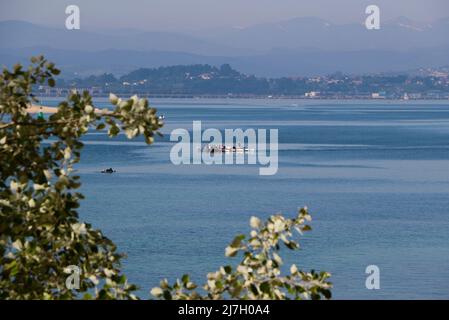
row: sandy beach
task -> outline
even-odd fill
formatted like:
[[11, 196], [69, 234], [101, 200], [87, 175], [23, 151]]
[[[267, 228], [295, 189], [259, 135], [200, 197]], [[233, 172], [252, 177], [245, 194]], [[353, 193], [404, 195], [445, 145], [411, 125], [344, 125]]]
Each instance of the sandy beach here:
[[[51, 107], [45, 106], [33, 105], [29, 107], [28, 106], [27, 111], [28, 113], [35, 114], [41, 112], [42, 112], [45, 114], [52, 114], [57, 112], [57, 107]], [[101, 109], [96, 108], [95, 111], [95, 113], [100, 113], [102, 112]]]
[[34, 105], [33, 105], [27, 108], [27, 110], [28, 113], [37, 113], [41, 112], [46, 113], [55, 113], [57, 112], [57, 108], [55, 107], [42, 106]]

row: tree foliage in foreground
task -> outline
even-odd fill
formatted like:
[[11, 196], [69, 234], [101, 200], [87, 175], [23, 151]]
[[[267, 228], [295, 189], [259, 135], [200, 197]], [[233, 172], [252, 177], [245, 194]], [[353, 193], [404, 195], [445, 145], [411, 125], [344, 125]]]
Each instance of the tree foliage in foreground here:
[[[123, 255], [117, 252], [115, 244], [99, 230], [80, 220], [77, 211], [84, 196], [76, 190], [80, 187], [80, 178], [73, 172], [75, 164], [79, 161], [82, 147], [81, 137], [91, 130], [107, 129], [109, 136], [113, 137], [123, 130], [130, 139], [142, 135], [148, 144], [153, 143], [153, 137], [163, 125], [154, 108], [149, 107], [147, 100], [134, 96], [125, 101], [111, 94], [110, 101], [114, 107], [112, 111], [95, 109], [90, 94], [72, 92], [66, 100], [58, 104], [57, 111], [48, 118], [34, 117], [27, 110], [30, 104], [37, 101], [32, 94], [32, 87], [41, 84], [55, 85], [54, 77], [60, 71], [42, 57], [32, 58], [32, 65], [26, 69], [17, 64], [11, 71], [4, 69], [0, 75], [0, 299], [135, 299], [136, 286], [129, 283], [119, 268]], [[300, 233], [311, 228], [305, 223], [311, 218], [303, 208], [295, 219], [286, 219], [280, 215], [273, 216], [263, 223], [255, 217], [251, 219], [252, 232], [249, 239], [239, 235], [226, 250], [227, 256], [234, 256], [241, 252], [244, 260], [234, 269], [229, 265], [209, 275], [202, 292], [196, 291], [196, 285], [185, 276], [171, 287], [164, 279], [160, 287], [152, 290], [154, 296], [167, 299], [218, 299], [222, 298], [245, 299], [329, 298], [331, 285], [327, 280], [329, 273], [302, 272], [292, 265], [289, 276], [281, 276], [282, 261], [278, 253], [281, 242], [289, 249], [298, 249], [298, 244], [291, 239], [294, 228]], [[70, 265], [80, 269], [80, 281], [78, 290], [68, 287], [66, 282]]]
[[160, 299], [252, 299], [268, 299], [273, 300], [298, 299], [312, 299], [331, 298], [331, 283], [326, 280], [331, 276], [328, 272], [305, 272], [298, 269], [296, 265], [290, 265], [289, 275], [281, 276], [282, 259], [278, 253], [282, 245], [291, 250], [299, 249], [299, 243], [291, 239], [295, 230], [300, 234], [311, 229], [307, 222], [312, 219], [305, 208], [299, 210], [297, 217], [288, 220], [281, 215], [273, 215], [265, 223], [255, 217], [251, 218], [250, 223], [252, 230], [248, 239], [243, 235], [237, 236], [225, 250], [226, 256], [233, 257], [241, 252], [242, 260], [235, 268], [229, 265], [222, 267], [217, 271], [208, 274], [206, 283], [202, 286], [203, 292], [198, 292], [196, 284], [191, 281], [189, 275], [184, 275], [181, 280], [177, 280], [172, 286], [166, 280], [161, 281], [160, 286], [152, 289], [151, 294]]
[[[54, 76], [60, 71], [42, 57], [32, 58], [33, 65], [26, 69], [16, 64], [11, 71], [4, 69], [0, 77], [0, 272], [0, 299], [71, 299], [80, 297], [89, 298], [114, 299], [136, 298], [132, 293], [136, 286], [127, 283], [126, 277], [120, 272], [120, 261], [122, 257], [116, 250], [114, 243], [90, 225], [79, 220], [77, 210], [83, 196], [77, 190], [80, 185], [79, 176], [73, 175], [73, 165], [79, 161], [82, 144], [79, 139], [92, 128], [99, 130], [107, 127], [110, 136], [116, 136], [122, 129], [130, 139], [142, 134], [149, 145], [153, 142], [153, 136], [163, 124], [156, 115], [156, 109], [150, 107], [147, 100], [134, 97], [128, 100], [122, 100], [112, 95], [110, 101], [116, 107], [112, 112], [105, 110], [99, 113], [95, 108], [88, 93], [71, 93], [67, 100], [60, 103], [56, 112], [47, 119], [36, 119], [26, 111], [31, 103], [37, 101], [32, 95], [32, 86], [40, 84], [55, 85]], [[68, 289], [66, 285], [68, 266], [78, 266], [81, 274], [79, 291]]]

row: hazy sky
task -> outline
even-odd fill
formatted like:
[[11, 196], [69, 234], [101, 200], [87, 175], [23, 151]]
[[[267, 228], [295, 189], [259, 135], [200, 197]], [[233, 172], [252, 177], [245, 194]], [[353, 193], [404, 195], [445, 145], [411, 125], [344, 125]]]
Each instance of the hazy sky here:
[[184, 31], [199, 29], [205, 29], [224, 26], [231, 27], [242, 27], [264, 22], [276, 21], [295, 17], [308, 16], [319, 17], [336, 23], [357, 22], [362, 22], [365, 18], [364, 10], [367, 5], [376, 4], [381, 8], [381, 19], [389, 19], [401, 16], [424, 22], [430, 22], [436, 19], [449, 16], [449, 0], [443, 0], [295, 0], [0, 0], [0, 20], [23, 20], [41, 24], [63, 27], [66, 16], [64, 11], [67, 5], [74, 4], [80, 6], [82, 26], [90, 29], [131, 28], [146, 30], [161, 30]]

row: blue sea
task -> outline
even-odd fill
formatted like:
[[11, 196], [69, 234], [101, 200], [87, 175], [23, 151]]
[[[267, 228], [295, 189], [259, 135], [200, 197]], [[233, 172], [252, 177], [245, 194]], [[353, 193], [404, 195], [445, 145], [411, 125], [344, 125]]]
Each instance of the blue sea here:
[[[295, 252], [281, 250], [286, 264], [296, 263], [302, 269], [326, 270], [332, 273], [333, 299], [449, 299], [449, 102], [285, 100], [209, 100], [194, 99], [190, 100], [152, 100], [151, 104], [165, 115], [164, 137], [147, 147], [141, 139], [129, 140], [123, 135], [111, 139], [103, 132], [91, 131], [85, 138], [81, 161], [76, 168], [83, 179], [82, 192], [87, 196], [80, 209], [81, 218], [99, 228], [118, 245], [119, 251], [128, 254], [122, 266], [130, 281], [140, 286], [139, 296], [149, 298], [149, 290], [165, 278], [173, 281], [187, 272], [201, 284], [207, 273], [234, 261], [224, 256], [224, 250], [236, 234], [249, 232], [249, 218], [254, 215], [263, 218], [280, 211], [286, 216], [295, 216], [299, 207], [308, 206], [313, 218], [312, 230], [299, 239], [303, 249]], [[170, 132], [177, 127], [191, 130], [193, 120], [201, 120], [204, 128], [279, 129], [279, 170], [275, 176], [259, 176], [257, 165], [173, 165], [170, 161]], [[367, 265], [377, 265], [380, 270], [380, 290], [368, 290], [365, 286]], [[101, 169], [112, 167], [118, 171], [110, 175], [100, 174]], [[97, 99], [96, 107], [108, 107], [107, 99]], [[43, 99], [42, 104], [56, 105], [55, 99]]]

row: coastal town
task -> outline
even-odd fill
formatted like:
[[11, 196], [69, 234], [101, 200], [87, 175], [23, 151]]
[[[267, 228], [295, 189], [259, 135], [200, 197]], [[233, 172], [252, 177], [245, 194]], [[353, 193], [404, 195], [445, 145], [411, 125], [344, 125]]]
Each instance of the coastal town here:
[[39, 86], [35, 88], [35, 93], [44, 96], [66, 96], [71, 90], [86, 91], [96, 97], [106, 96], [111, 92], [122, 94], [137, 94], [148, 97], [164, 98], [168, 97], [175, 98], [282, 98], [309, 99], [382, 99], [405, 100], [428, 100], [449, 99], [449, 67], [429, 68], [403, 72], [357, 75], [344, 74], [340, 72], [323, 76], [270, 78], [258, 77], [238, 72], [228, 65], [218, 67], [207, 65], [193, 65], [189, 66], [181, 66], [161, 67], [152, 69], [146, 68], [141, 68], [119, 77], [110, 74], [92, 75], [86, 78], [68, 79], [62, 79], [57, 87]]

